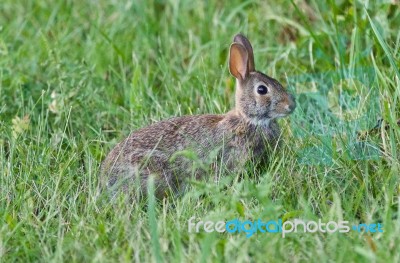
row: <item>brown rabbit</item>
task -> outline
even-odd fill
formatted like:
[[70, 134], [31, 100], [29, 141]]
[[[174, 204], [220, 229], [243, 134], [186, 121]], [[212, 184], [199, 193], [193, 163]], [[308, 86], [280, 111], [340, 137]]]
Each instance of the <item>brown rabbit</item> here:
[[268, 157], [270, 146], [275, 147], [280, 131], [276, 118], [284, 117], [293, 112], [296, 106], [294, 97], [285, 90], [278, 81], [262, 73], [255, 70], [253, 50], [249, 40], [241, 34], [237, 34], [230, 47], [229, 64], [230, 73], [236, 78], [236, 104], [234, 109], [225, 114], [217, 115], [203, 115], [178, 117], [158, 122], [133, 132], [110, 152], [102, 164], [101, 171], [103, 177], [107, 182], [107, 187], [112, 189], [114, 193], [125, 191], [136, 182], [142, 192], [146, 194], [147, 180], [152, 173], [155, 177], [156, 197], [163, 197], [170, 189], [176, 192], [181, 192], [189, 179], [193, 176], [198, 179], [207, 174], [205, 167], [208, 163], [215, 169], [220, 163], [233, 172], [243, 167], [246, 162], [262, 162]]

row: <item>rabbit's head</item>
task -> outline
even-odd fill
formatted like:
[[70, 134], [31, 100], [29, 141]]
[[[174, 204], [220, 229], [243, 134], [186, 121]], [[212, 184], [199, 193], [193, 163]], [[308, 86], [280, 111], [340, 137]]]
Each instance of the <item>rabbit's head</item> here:
[[229, 65], [229, 69], [232, 75], [237, 79], [236, 96], [236, 110], [251, 123], [263, 125], [267, 124], [273, 119], [286, 116], [293, 112], [296, 106], [294, 97], [286, 91], [278, 81], [260, 72], [255, 70], [253, 50], [251, 45], [248, 39], [239, 33], [234, 37], [234, 41], [231, 45], [230, 50]]

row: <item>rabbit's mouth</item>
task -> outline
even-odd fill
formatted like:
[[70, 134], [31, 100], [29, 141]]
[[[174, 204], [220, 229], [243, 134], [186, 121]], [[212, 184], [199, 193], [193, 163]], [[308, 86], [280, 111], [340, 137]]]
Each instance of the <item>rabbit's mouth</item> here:
[[292, 112], [286, 112], [282, 113], [280, 112], [270, 111], [261, 117], [249, 118], [248, 121], [252, 124], [256, 126], [269, 127], [269, 125], [274, 119], [286, 117]]
[[292, 111], [280, 112], [275, 112], [273, 111], [268, 114], [268, 118], [272, 120], [273, 119], [279, 118], [283, 118], [286, 117], [292, 113]]
[[288, 104], [283, 104], [279, 103], [272, 108], [268, 115], [269, 115], [270, 118], [282, 118], [287, 116], [294, 112], [295, 108], [296, 108], [296, 104], [294, 100], [293, 96], [290, 96], [290, 100]]
[[275, 118], [281, 118], [286, 117], [291, 113], [279, 113], [275, 115]]

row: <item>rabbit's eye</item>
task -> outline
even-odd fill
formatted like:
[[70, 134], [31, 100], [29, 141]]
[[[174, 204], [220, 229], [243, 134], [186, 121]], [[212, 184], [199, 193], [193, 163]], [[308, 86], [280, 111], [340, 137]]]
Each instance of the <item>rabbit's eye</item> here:
[[264, 95], [268, 93], [268, 88], [266, 86], [262, 85], [261, 85], [257, 87], [257, 93], [261, 95]]

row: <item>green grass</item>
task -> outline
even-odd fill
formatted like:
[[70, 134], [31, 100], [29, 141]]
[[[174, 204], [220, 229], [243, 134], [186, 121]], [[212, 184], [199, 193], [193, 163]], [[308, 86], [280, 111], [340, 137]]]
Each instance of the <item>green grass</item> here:
[[[172, 262], [266, 262], [400, 262], [400, 161], [400, 129], [395, 123], [400, 117], [400, 32], [400, 10], [397, 1], [329, 1], [321, 5], [316, 1], [186, 1], [98, 1], [2, 0], [0, 9], [0, 262], [28, 261], [81, 262], [159, 261]], [[255, 171], [250, 167], [246, 174], [225, 175], [217, 184], [211, 179], [194, 183], [184, 196], [157, 201], [151, 198], [138, 204], [119, 199], [111, 205], [99, 190], [98, 166], [110, 149], [133, 130], [165, 118], [190, 114], [227, 112], [233, 105], [234, 81], [227, 69], [228, 48], [234, 34], [245, 33], [253, 43], [257, 68], [277, 79], [296, 95], [298, 106], [294, 114], [281, 122], [284, 129], [282, 150], [273, 157], [269, 166]], [[290, 234], [284, 239], [278, 234], [257, 234], [247, 239], [244, 234], [188, 233], [188, 221], [193, 215], [197, 220], [264, 219], [348, 220], [352, 223], [384, 223], [384, 233], [338, 233]], [[381, 117], [384, 126], [370, 133], [362, 133], [374, 127]]]

